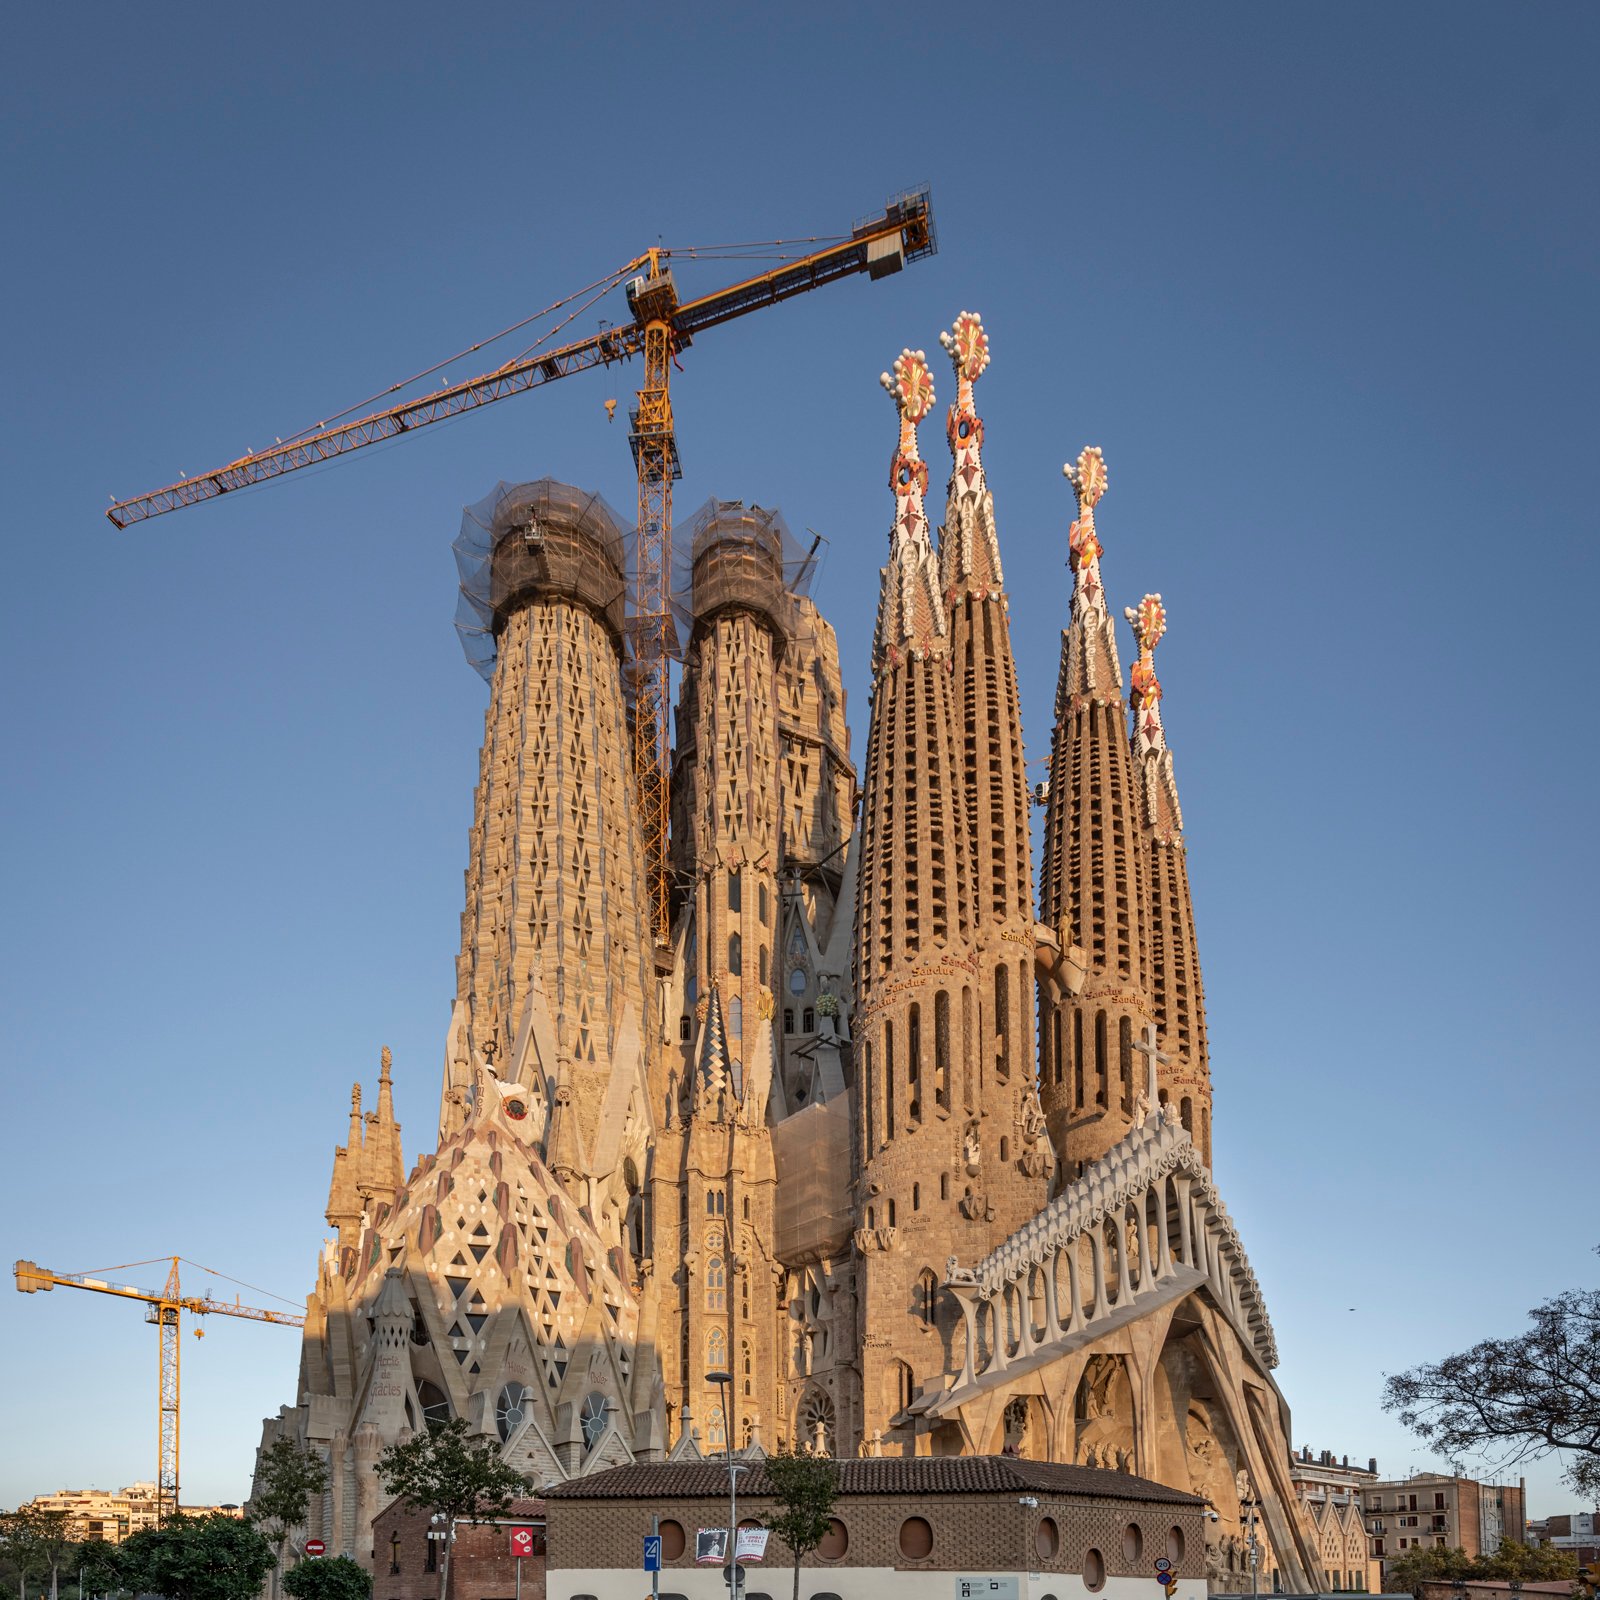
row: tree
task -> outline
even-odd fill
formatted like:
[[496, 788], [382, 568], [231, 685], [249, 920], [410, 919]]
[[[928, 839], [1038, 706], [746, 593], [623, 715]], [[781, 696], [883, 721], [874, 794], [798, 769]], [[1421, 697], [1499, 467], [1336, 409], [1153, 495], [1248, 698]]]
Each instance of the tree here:
[[787, 1545], [793, 1554], [793, 1600], [799, 1600], [800, 1572], [803, 1557], [816, 1549], [829, 1532], [832, 1511], [840, 1488], [835, 1462], [827, 1456], [794, 1454], [784, 1451], [765, 1459], [764, 1470], [779, 1510], [767, 1518], [767, 1528]]
[[25, 1585], [26, 1576], [31, 1570], [48, 1569], [51, 1600], [58, 1600], [60, 1570], [75, 1545], [72, 1535], [72, 1518], [66, 1511], [46, 1509], [25, 1505], [6, 1516], [4, 1536], [7, 1552], [19, 1568], [19, 1585]]
[[1432, 1547], [1414, 1546], [1405, 1552], [1384, 1562], [1383, 1573], [1383, 1587], [1386, 1592], [1395, 1594], [1408, 1592], [1419, 1596], [1424, 1581], [1452, 1583], [1473, 1575], [1474, 1562], [1461, 1547]]
[[285, 1545], [292, 1531], [305, 1524], [310, 1502], [325, 1492], [329, 1479], [327, 1465], [318, 1454], [288, 1438], [280, 1438], [259, 1455], [249, 1505], [249, 1519], [273, 1543], [277, 1559], [273, 1580], [275, 1593], [285, 1558]]
[[[463, 1418], [429, 1422], [427, 1430], [408, 1441], [388, 1447], [378, 1458], [377, 1473], [384, 1490], [417, 1510], [429, 1512], [439, 1520], [441, 1531], [450, 1537], [456, 1523], [505, 1514], [516, 1497], [532, 1492], [533, 1483], [501, 1458], [496, 1441], [485, 1437], [469, 1437]], [[445, 1558], [440, 1567], [440, 1594], [446, 1593], [451, 1537], [445, 1538]]]
[[97, 1540], [87, 1540], [79, 1547], [78, 1562], [84, 1593], [104, 1595], [110, 1591], [124, 1587], [117, 1545]]
[[334, 1558], [319, 1558], [301, 1563], [286, 1575], [283, 1587], [296, 1600], [369, 1600], [372, 1586], [372, 1576], [355, 1561], [343, 1556]]
[[15, 1568], [19, 1596], [25, 1600], [27, 1579], [39, 1564], [38, 1536], [29, 1516], [29, 1508], [24, 1507], [0, 1517], [0, 1548], [8, 1564]]
[[1383, 1406], [1448, 1460], [1488, 1454], [1501, 1468], [1559, 1451], [1570, 1455], [1564, 1476], [1581, 1497], [1593, 1503], [1600, 1495], [1600, 1290], [1566, 1292], [1532, 1310], [1528, 1330], [1508, 1338], [1483, 1340], [1465, 1352], [1385, 1378]]
[[276, 1563], [272, 1543], [247, 1522], [220, 1513], [201, 1517], [172, 1516], [159, 1528], [141, 1530], [118, 1547], [122, 1586], [140, 1593], [163, 1595], [168, 1600], [255, 1600], [263, 1580]]
[[1577, 1576], [1577, 1561], [1575, 1553], [1549, 1545], [1533, 1546], [1509, 1539], [1502, 1539], [1495, 1553], [1478, 1558], [1472, 1576], [1500, 1580], [1514, 1580], [1520, 1583], [1550, 1581], [1575, 1580]]

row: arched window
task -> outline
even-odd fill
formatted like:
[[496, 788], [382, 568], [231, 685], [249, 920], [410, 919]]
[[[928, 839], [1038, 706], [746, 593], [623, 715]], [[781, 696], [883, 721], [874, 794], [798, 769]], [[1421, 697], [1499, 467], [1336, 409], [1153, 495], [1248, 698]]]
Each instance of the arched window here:
[[793, 1008], [786, 1007], [783, 1012], [783, 1028], [786, 1035], [793, 1033], [795, 1016]]
[[727, 1368], [728, 1351], [727, 1337], [723, 1329], [714, 1325], [708, 1334], [706, 1352], [708, 1371], [719, 1372]]
[[718, 1188], [707, 1189], [706, 1200], [706, 1215], [711, 1216], [725, 1216], [725, 1190]]
[[744, 1396], [749, 1397], [753, 1396], [753, 1353], [750, 1341], [744, 1339], [741, 1343], [741, 1370]]
[[608, 1411], [608, 1403], [605, 1395], [594, 1390], [586, 1396], [580, 1411], [580, 1423], [586, 1448], [592, 1447], [605, 1430]]
[[691, 1037], [691, 1020], [689, 1014], [684, 1014], [680, 1017], [679, 1028], [681, 1041], [688, 1041]]
[[885, 1137], [892, 1141], [895, 1136], [895, 1048], [893, 1023], [886, 1020], [884, 1025], [882, 1066], [884, 1086], [885, 1122]]
[[921, 1120], [922, 1110], [920, 1078], [922, 1059], [921, 1007], [914, 1002], [909, 1008], [907, 1041], [908, 1045], [906, 1073], [908, 1093], [908, 1118], [913, 1125]]
[[727, 904], [729, 912], [739, 912], [742, 908], [742, 875], [741, 871], [736, 870], [729, 874], [727, 889]]
[[717, 1450], [726, 1449], [726, 1431], [722, 1406], [713, 1406], [708, 1414], [706, 1441], [708, 1447]]
[[1009, 1005], [1009, 975], [1005, 965], [997, 965], [994, 974], [994, 1000], [997, 1073], [1001, 1080], [1009, 1079], [1011, 1067], [1011, 1035]]
[[1073, 1017], [1073, 1060], [1074, 1082], [1074, 1103], [1077, 1108], [1082, 1108], [1085, 1103], [1083, 1032], [1083, 1014], [1079, 1011], [1075, 1011]]
[[936, 1106], [948, 1111], [950, 1107], [951, 1033], [950, 998], [946, 991], [940, 990], [935, 997], [934, 1056], [934, 1085]]
[[802, 1013], [802, 1032], [809, 1033], [815, 1032], [815, 1013], [813, 1008], [807, 1006]]
[[768, 982], [768, 949], [764, 943], [758, 948], [758, 972], [759, 982], [764, 985]]
[[912, 1370], [904, 1361], [895, 1360], [891, 1362], [892, 1403], [896, 1412], [902, 1412], [910, 1405], [914, 1396], [915, 1382]]
[[1103, 1108], [1109, 1105], [1109, 1070], [1106, 1014], [1101, 1011], [1096, 1013], [1095, 1030], [1096, 1105]]
[[728, 1033], [731, 1038], [742, 1039], [742, 1001], [740, 997], [735, 996], [730, 999], [727, 1010], [728, 1026]]
[[914, 1314], [925, 1328], [932, 1329], [936, 1322], [939, 1287], [938, 1279], [930, 1268], [924, 1268], [916, 1281], [913, 1306]]
[[1134, 1095], [1133, 1085], [1132, 1044], [1131, 1020], [1125, 1016], [1119, 1020], [1119, 1067], [1121, 1079], [1122, 1110], [1124, 1115], [1132, 1115]]
[[1193, 1103], [1191, 1097], [1185, 1095], [1180, 1102], [1180, 1120], [1185, 1131], [1193, 1138], [1194, 1133], [1193, 1116]]
[[706, 1266], [706, 1310], [722, 1312], [726, 1310], [726, 1292], [725, 1269], [723, 1259], [719, 1254], [708, 1258]]
[[729, 935], [727, 951], [727, 969], [730, 975], [736, 977], [742, 975], [742, 938], [737, 932]]
[[789, 986], [791, 994], [796, 997], [803, 996], [807, 987], [807, 976], [804, 967], [796, 966], [791, 971]]
[[769, 918], [769, 899], [767, 885], [761, 882], [758, 886], [758, 915], [762, 924], [767, 925]]
[[912, 1207], [914, 1212], [920, 1211], [920, 1183], [913, 1183], [912, 1190]]

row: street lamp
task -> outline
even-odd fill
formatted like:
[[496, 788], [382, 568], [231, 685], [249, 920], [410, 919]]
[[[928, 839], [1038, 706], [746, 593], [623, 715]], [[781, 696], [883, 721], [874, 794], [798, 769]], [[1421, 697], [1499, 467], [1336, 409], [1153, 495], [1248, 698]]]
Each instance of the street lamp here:
[[706, 1382], [719, 1388], [723, 1415], [726, 1456], [729, 1474], [729, 1495], [728, 1582], [732, 1600], [738, 1600], [740, 1589], [740, 1571], [737, 1561], [736, 1473], [742, 1469], [733, 1462], [732, 1439], [733, 1434], [730, 1398], [732, 1374], [725, 1370], [714, 1370], [706, 1373]]
[[1250, 1572], [1252, 1600], [1257, 1600], [1258, 1590], [1258, 1558], [1259, 1544], [1256, 1530], [1259, 1517], [1259, 1501], [1245, 1496], [1240, 1503], [1241, 1515], [1246, 1531], [1246, 1540]]

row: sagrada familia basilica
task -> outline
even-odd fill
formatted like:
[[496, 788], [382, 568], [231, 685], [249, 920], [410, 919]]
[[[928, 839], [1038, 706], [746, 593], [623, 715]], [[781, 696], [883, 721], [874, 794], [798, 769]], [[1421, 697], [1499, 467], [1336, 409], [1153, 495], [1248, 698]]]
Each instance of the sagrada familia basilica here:
[[[1258, 1506], [1266, 1571], [1291, 1590], [1315, 1590], [1324, 1563], [1289, 1480], [1288, 1408], [1272, 1377], [1277, 1351], [1259, 1287], [1211, 1173], [1211, 1095], [1204, 1004], [1179, 802], [1154, 659], [1166, 616], [1157, 594], [1126, 610], [1129, 667], [1103, 580], [1097, 513], [1108, 479], [1100, 451], [1086, 448], [1065, 471], [1076, 500], [1048, 782], [1029, 792], [998, 528], [973, 391], [990, 358], [982, 323], [965, 313], [940, 340], [955, 369], [945, 521], [934, 537], [918, 429], [935, 407], [927, 359], [907, 350], [883, 379], [899, 413], [889, 548], [877, 607], [865, 764], [853, 765], [834, 633], [807, 593], [808, 561], [773, 510], [714, 500], [679, 532], [683, 662], [671, 783], [671, 941], [662, 946], [648, 916], [644, 848], [629, 768], [628, 535], [600, 498], [548, 480], [500, 487], [466, 515], [458, 544], [465, 640], [491, 687], [475, 799], [436, 1147], [405, 1170], [385, 1050], [374, 1111], [354, 1092], [347, 1142], [337, 1149], [295, 1400], [264, 1427], [325, 1454], [332, 1482], [307, 1531], [371, 1563], [379, 1453], [438, 1418], [459, 1417], [541, 1484], [626, 1462], [785, 1446], [839, 1454], [1014, 1454], [1131, 1472], [1207, 1497], [1212, 1587], [1247, 1589], [1243, 1520]], [[1032, 877], [1031, 810], [1043, 804], [1040, 878]]]

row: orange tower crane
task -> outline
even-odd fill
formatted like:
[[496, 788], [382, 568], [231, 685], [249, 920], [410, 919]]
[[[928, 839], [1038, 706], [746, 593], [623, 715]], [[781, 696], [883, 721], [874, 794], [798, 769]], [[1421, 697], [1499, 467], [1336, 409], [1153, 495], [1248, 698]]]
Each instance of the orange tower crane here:
[[61, 1287], [83, 1289], [140, 1301], [147, 1304], [146, 1320], [157, 1327], [159, 1339], [157, 1517], [161, 1523], [179, 1510], [180, 1334], [182, 1312], [198, 1315], [221, 1315], [298, 1328], [305, 1326], [302, 1316], [201, 1297], [185, 1297], [181, 1292], [178, 1257], [172, 1257], [165, 1287], [157, 1293], [81, 1275], [58, 1274], [23, 1259], [13, 1265], [18, 1292], [33, 1293]]
[[[634, 696], [633, 759], [656, 944], [663, 948], [670, 938], [667, 870], [670, 662], [677, 648], [670, 616], [672, 482], [681, 475], [670, 394], [671, 366], [699, 332], [862, 271], [875, 281], [937, 251], [929, 191], [924, 186], [892, 198], [881, 213], [858, 222], [851, 232], [757, 276], [680, 304], [666, 248], [651, 249], [597, 283], [598, 292], [581, 310], [624, 281], [631, 320], [554, 348], [538, 348], [472, 380], [446, 385], [409, 401], [332, 425], [323, 424], [221, 467], [111, 505], [106, 514], [118, 528], [274, 478], [536, 387], [573, 373], [643, 354], [645, 374], [629, 433], [637, 474], [638, 514], [636, 601], [629, 627], [632, 654], [630, 678]], [[687, 257], [754, 248], [725, 246], [677, 252]]]

